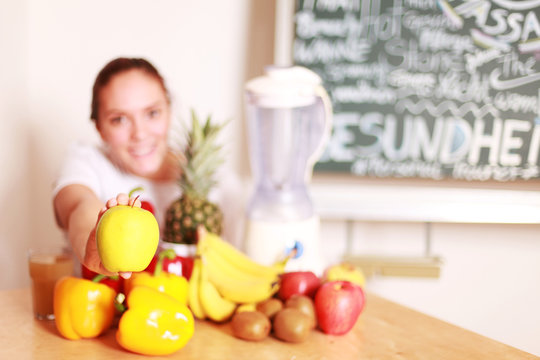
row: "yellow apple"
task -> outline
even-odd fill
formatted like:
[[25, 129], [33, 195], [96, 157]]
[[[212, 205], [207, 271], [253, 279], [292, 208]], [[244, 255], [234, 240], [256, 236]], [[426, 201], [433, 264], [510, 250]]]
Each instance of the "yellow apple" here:
[[363, 288], [365, 284], [365, 277], [363, 271], [358, 267], [352, 264], [348, 263], [340, 263], [331, 266], [326, 269], [323, 276], [325, 282], [334, 281], [348, 281], [352, 283], [356, 284]]
[[108, 270], [112, 272], [137, 272], [142, 271], [148, 266], [156, 252], [159, 240], [159, 227], [154, 215], [150, 212], [138, 207], [120, 205], [109, 208], [101, 217], [97, 225], [96, 232], [96, 237], [98, 252], [103, 265]]

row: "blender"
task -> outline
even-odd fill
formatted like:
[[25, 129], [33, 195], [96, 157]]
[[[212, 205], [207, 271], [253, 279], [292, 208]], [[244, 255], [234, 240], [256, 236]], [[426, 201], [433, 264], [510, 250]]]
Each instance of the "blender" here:
[[297, 66], [288, 67], [270, 66], [265, 69], [265, 75], [251, 80], [246, 85], [246, 115], [249, 139], [250, 160], [254, 184], [254, 190], [248, 203], [246, 216], [245, 251], [253, 260], [263, 264], [269, 265], [281, 260], [286, 256], [291, 257], [287, 264], [286, 271], [310, 270], [320, 274], [323, 267], [319, 234], [319, 218], [315, 211], [308, 189], [314, 165], [321, 155], [331, 131], [332, 117], [332, 106], [319, 76], [309, 69]]

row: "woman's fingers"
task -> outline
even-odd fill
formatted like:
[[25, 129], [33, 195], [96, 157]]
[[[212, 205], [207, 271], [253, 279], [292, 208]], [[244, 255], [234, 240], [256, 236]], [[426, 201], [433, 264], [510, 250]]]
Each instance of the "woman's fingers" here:
[[127, 194], [123, 193], [120, 193], [114, 198], [109, 199], [106, 203], [106, 208], [115, 207], [113, 206], [122, 205], [126, 205], [130, 206], [141, 207], [141, 203], [138, 199], [138, 197], [132, 197], [130, 198]]
[[98, 213], [97, 221], [99, 221], [99, 220], [104, 213], [108, 210], [108, 207], [106, 206], [101, 209], [100, 210], [99, 215]]
[[116, 198], [118, 205], [129, 205], [129, 199], [130, 199], [128, 195], [124, 193], [119, 193]]
[[100, 273], [104, 275], [111, 276], [115, 274], [105, 269], [101, 262], [97, 248], [95, 236], [96, 229], [94, 228], [91, 232], [88, 239], [85, 253], [85, 257], [83, 263], [86, 267], [95, 272]]

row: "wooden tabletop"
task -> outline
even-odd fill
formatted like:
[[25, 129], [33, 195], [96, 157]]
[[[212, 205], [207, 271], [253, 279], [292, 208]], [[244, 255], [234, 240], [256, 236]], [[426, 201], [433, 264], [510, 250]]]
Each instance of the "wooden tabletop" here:
[[[186, 347], [166, 358], [187, 360], [196, 359], [210, 360], [215, 359], [253, 360], [276, 359], [298, 360], [305, 359], [337, 359], [341, 360], [356, 359], [424, 359], [435, 360], [454, 359], [459, 360], [490, 359], [540, 359], [535, 356], [404, 307], [372, 294], [368, 294], [365, 308], [353, 330], [344, 336], [328, 336], [319, 331], [313, 331], [306, 342], [299, 344], [286, 343], [271, 337], [256, 343], [239, 340], [233, 337], [228, 324], [218, 325], [197, 320], [194, 335]], [[115, 328], [96, 339], [72, 341], [64, 339], [58, 334], [53, 321], [36, 321], [32, 315], [29, 289], [0, 291], [0, 358], [5, 359], [140, 359], [144, 357], [126, 351], [118, 346], [114, 337]]]

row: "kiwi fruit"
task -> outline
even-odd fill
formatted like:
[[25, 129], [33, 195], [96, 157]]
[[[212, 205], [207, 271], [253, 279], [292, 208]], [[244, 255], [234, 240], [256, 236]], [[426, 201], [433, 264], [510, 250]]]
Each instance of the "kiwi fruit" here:
[[267, 316], [258, 311], [243, 311], [241, 312], [235, 313], [231, 321], [231, 326], [233, 334], [236, 337], [244, 340], [255, 341], [259, 341], [265, 339], [271, 331], [271, 323]]
[[311, 330], [311, 318], [296, 308], [284, 308], [275, 315], [273, 322], [274, 335], [279, 339], [288, 342], [299, 343], [306, 340]]
[[317, 324], [315, 309], [313, 300], [309, 297], [305, 295], [295, 294], [288, 299], [285, 303], [285, 308], [295, 308], [299, 310], [310, 318], [310, 324], [311, 328], [315, 328]]
[[271, 320], [273, 319], [273, 318], [277, 313], [279, 311], [283, 308], [283, 303], [280, 299], [274, 298], [270, 298], [266, 300], [257, 304], [256, 309], [258, 311], [264, 314]]

